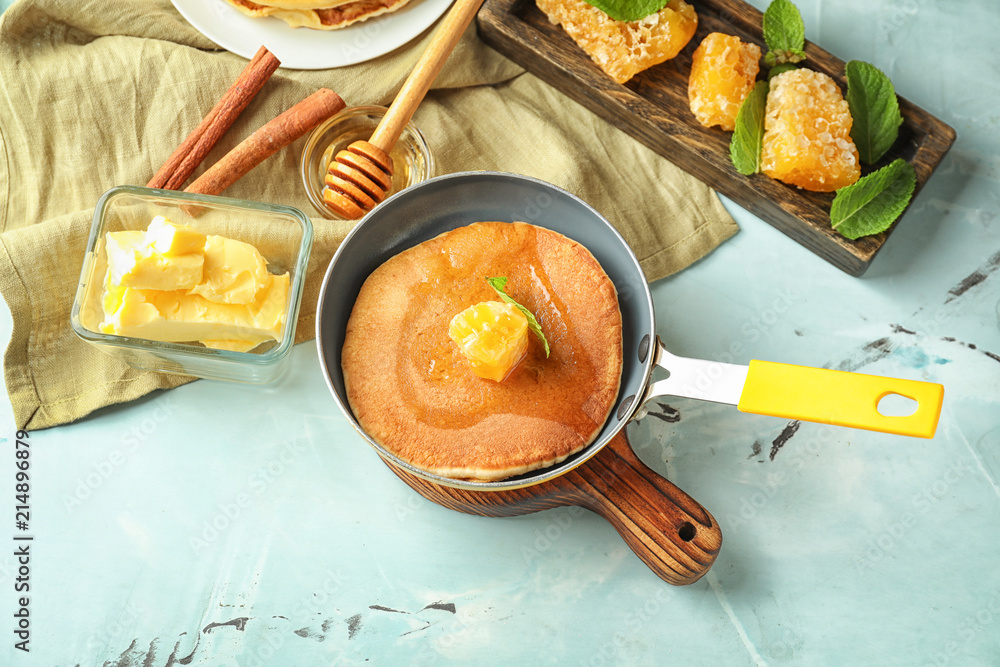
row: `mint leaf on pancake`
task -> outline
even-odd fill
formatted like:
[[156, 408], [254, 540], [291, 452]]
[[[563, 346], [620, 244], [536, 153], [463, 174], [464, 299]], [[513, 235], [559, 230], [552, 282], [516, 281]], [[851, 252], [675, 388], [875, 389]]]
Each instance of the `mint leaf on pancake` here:
[[544, 347], [547, 359], [550, 353], [550, 347], [539, 323], [531, 311], [508, 296], [504, 291], [505, 287], [508, 282], [508, 278], [504, 277], [487, 277], [486, 280], [500, 296], [503, 301], [516, 307], [524, 314], [527, 319], [530, 330], [539, 337]]
[[859, 179], [856, 183], [837, 190], [830, 213], [832, 227], [851, 240], [885, 231], [900, 216], [908, 204], [915, 188], [916, 176], [913, 167], [905, 160], [897, 159], [888, 165]]

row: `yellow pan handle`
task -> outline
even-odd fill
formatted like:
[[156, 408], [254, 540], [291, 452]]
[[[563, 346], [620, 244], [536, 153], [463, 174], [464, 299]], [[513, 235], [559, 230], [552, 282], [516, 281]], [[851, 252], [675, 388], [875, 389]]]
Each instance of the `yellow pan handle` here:
[[[944, 387], [939, 384], [754, 360], [749, 363], [749, 371], [737, 408], [743, 412], [864, 429], [894, 434], [930, 438], [934, 435], [942, 406]], [[898, 394], [913, 400], [919, 405], [913, 414], [906, 416], [885, 416], [878, 412], [878, 403], [889, 394]]]

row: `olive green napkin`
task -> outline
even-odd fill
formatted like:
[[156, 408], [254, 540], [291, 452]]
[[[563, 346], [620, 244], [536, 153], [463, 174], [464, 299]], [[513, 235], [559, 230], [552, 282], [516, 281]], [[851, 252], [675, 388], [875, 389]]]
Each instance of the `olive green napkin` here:
[[[238, 76], [247, 61], [222, 50], [188, 24], [166, 0], [20, 0], [0, 19], [0, 289], [12, 313], [13, 329], [4, 360], [5, 379], [18, 428], [38, 429], [69, 422], [107, 405], [135, 399], [155, 389], [177, 386], [191, 378], [136, 371], [77, 339], [70, 329], [69, 317], [94, 207], [101, 194], [115, 184], [144, 184]], [[711, 190], [489, 48], [478, 38], [474, 26], [467, 31], [414, 118], [434, 152], [438, 174], [469, 170], [500, 170], [534, 176], [570, 190], [608, 217], [635, 249], [651, 282], [681, 269], [709, 252], [738, 229]], [[365, 63], [329, 71], [277, 71], [194, 175], [201, 172], [252, 131], [321, 86], [335, 90], [349, 105], [388, 104], [426, 45], [431, 31], [395, 51]], [[316, 235], [297, 332], [299, 342], [314, 336], [315, 305], [322, 276], [335, 249], [353, 224], [322, 219], [313, 212], [298, 179], [298, 162], [304, 138], [270, 158], [231, 187], [225, 195], [295, 206], [313, 216]]]

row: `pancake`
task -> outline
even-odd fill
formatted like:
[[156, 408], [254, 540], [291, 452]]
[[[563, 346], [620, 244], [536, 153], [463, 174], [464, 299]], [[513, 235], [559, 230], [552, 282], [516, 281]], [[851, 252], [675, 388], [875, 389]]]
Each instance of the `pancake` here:
[[252, 2], [248, 0], [225, 0], [231, 5], [244, 14], [256, 18], [269, 16], [283, 20], [292, 27], [303, 27], [322, 30], [334, 30], [383, 14], [395, 11], [407, 4], [410, 0], [348, 0], [341, 2], [337, 0], [275, 0], [271, 2]]
[[[614, 285], [588, 249], [558, 233], [522, 222], [478, 222], [446, 233], [397, 254], [378, 267], [364, 282], [348, 322], [341, 361], [348, 401], [360, 426], [377, 442], [400, 459], [426, 471], [455, 479], [498, 480], [555, 464], [590, 444], [602, 429], [617, 398], [622, 368], [622, 320]], [[534, 313], [552, 348], [548, 359], [539, 338], [531, 336], [527, 355], [502, 383], [477, 377], [448, 334], [450, 319], [470, 305], [498, 298], [485, 276], [509, 277], [505, 292]]]

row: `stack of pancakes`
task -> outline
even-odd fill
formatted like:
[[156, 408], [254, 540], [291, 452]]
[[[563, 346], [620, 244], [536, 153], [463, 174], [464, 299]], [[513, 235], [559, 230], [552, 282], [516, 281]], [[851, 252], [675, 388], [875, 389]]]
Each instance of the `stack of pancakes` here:
[[353, 23], [397, 10], [405, 5], [410, 0], [263, 0], [255, 2], [248, 0], [225, 0], [231, 5], [246, 15], [253, 17], [275, 17], [283, 20], [293, 27], [305, 27], [323, 30], [333, 30], [345, 27]]
[[[499, 480], [557, 463], [590, 444], [601, 431], [617, 398], [622, 368], [622, 320], [614, 285], [592, 254], [580, 244], [556, 232], [521, 222], [480, 222], [452, 230], [391, 257], [368, 277], [358, 296], [347, 325], [342, 362], [347, 397], [358, 424], [386, 450], [417, 468], [452, 479]], [[526, 356], [504, 381], [498, 382], [478, 377], [448, 335], [451, 317], [473, 304], [498, 298], [484, 277], [507, 276], [506, 293], [533, 312], [552, 346], [547, 358], [542, 345], [533, 335]]]

